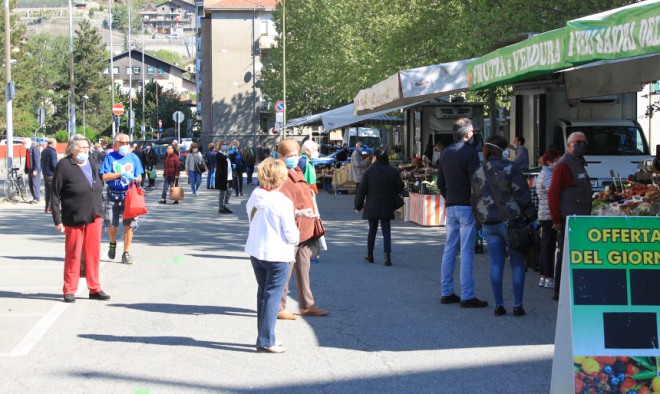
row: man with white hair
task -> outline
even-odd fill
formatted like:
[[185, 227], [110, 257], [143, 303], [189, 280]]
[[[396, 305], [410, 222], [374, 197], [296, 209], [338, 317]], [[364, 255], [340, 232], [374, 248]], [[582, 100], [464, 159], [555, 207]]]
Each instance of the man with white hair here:
[[29, 204], [36, 204], [40, 202], [40, 174], [41, 170], [40, 163], [40, 151], [30, 138], [25, 138], [23, 145], [26, 150], [26, 158], [24, 170], [28, 177], [30, 191], [34, 199]]
[[319, 157], [319, 148], [317, 143], [312, 140], [308, 140], [303, 143], [301, 150], [302, 154], [298, 163], [298, 167], [302, 170], [304, 178], [309, 185], [316, 196], [318, 194], [316, 171], [312, 160], [313, 160]]
[[558, 161], [553, 172], [550, 188], [548, 190], [548, 204], [553, 225], [553, 229], [557, 230], [557, 253], [555, 267], [555, 284], [553, 300], [558, 300], [560, 288], [565, 224], [567, 217], [573, 215], [590, 216], [592, 206], [592, 188], [589, 176], [586, 170], [584, 156], [588, 148], [587, 136], [581, 132], [574, 132], [567, 137], [566, 152]]

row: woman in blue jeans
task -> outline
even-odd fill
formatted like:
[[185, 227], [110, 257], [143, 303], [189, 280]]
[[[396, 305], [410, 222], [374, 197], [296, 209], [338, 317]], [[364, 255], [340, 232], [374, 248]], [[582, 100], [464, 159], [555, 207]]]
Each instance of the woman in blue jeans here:
[[186, 158], [185, 167], [187, 173], [190, 180], [191, 188], [192, 193], [193, 197], [197, 197], [197, 192], [199, 188], [201, 183], [202, 173], [206, 171], [207, 167], [205, 163], [202, 155], [199, 151], [199, 145], [196, 143], [192, 143], [190, 146], [190, 151]]
[[257, 352], [282, 353], [286, 350], [281, 342], [276, 340], [275, 329], [280, 302], [290, 267], [290, 261], [295, 261], [294, 248], [299, 242], [299, 231], [296, 224], [293, 202], [283, 194], [278, 191], [288, 178], [288, 171], [283, 161], [268, 158], [259, 166], [258, 175], [260, 186], [253, 191], [246, 205], [247, 214], [250, 221], [248, 238], [244, 250], [250, 257], [258, 286], [257, 297], [257, 322], [258, 334], [256, 344]]
[[507, 313], [504, 307], [503, 292], [503, 275], [505, 258], [508, 251], [512, 269], [512, 278], [514, 299], [513, 306], [513, 316], [524, 316], [523, 296], [525, 277], [525, 258], [523, 253], [508, 246], [508, 225], [512, 219], [521, 218], [530, 221], [536, 219], [536, 212], [531, 197], [527, 181], [517, 166], [502, 156], [508, 148], [508, 143], [506, 139], [498, 134], [488, 138], [483, 150], [484, 162], [474, 174], [472, 178], [472, 194], [471, 198], [472, 206], [480, 223], [488, 245], [491, 267], [490, 271], [491, 283], [495, 300], [494, 316], [501, 316]]

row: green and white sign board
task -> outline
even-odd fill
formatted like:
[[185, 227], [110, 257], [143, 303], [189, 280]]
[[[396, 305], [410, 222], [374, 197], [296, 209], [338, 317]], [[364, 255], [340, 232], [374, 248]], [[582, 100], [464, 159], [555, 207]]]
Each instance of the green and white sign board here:
[[660, 217], [570, 217], [567, 222], [563, 260], [561, 297], [558, 314], [552, 385], [552, 393], [627, 393], [648, 394], [660, 392]]
[[570, 21], [567, 24], [568, 28], [567, 61], [575, 64], [610, 59], [618, 59], [660, 52], [660, 1], [647, 1]]

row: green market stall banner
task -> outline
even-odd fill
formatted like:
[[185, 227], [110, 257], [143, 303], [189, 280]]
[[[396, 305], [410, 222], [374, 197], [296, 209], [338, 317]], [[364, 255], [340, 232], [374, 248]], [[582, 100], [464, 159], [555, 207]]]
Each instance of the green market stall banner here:
[[567, 28], [559, 29], [539, 34], [519, 43], [502, 48], [483, 56], [468, 64], [466, 69], [468, 86], [470, 90], [476, 90], [488, 87], [506, 84], [567, 68], [572, 65], [566, 62], [565, 40]]
[[564, 252], [564, 266], [568, 265], [570, 285], [562, 287], [562, 292], [569, 289], [574, 392], [580, 394], [592, 392], [607, 393], [660, 393], [660, 350], [658, 341], [660, 322], [660, 217], [572, 217], [567, 222], [567, 245]]
[[617, 59], [656, 53], [660, 52], [660, 0], [643, 2], [567, 22], [567, 49], [566, 61], [577, 64], [600, 60]]

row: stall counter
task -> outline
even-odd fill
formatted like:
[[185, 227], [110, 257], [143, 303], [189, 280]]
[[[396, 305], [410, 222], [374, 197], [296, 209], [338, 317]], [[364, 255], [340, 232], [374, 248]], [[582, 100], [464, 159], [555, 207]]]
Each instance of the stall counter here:
[[446, 208], [444, 198], [440, 195], [435, 195], [410, 193], [406, 209], [408, 213], [409, 220], [414, 223], [424, 226], [446, 226]]

